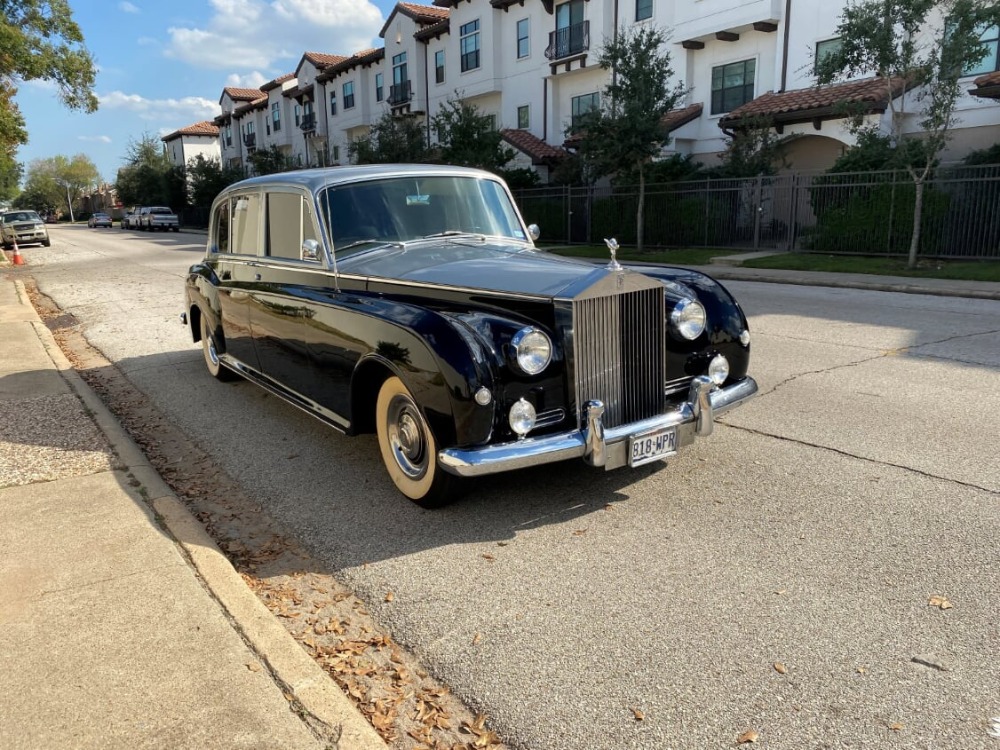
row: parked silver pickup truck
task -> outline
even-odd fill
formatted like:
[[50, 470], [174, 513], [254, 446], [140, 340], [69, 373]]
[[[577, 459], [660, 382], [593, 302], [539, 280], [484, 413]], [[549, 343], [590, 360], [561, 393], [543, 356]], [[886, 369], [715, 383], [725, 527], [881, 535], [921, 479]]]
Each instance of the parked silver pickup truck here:
[[140, 208], [138, 228], [143, 231], [151, 231], [160, 230], [164, 231], [171, 230], [175, 232], [179, 232], [179, 221], [177, 216], [170, 208], [162, 206], [151, 206]]

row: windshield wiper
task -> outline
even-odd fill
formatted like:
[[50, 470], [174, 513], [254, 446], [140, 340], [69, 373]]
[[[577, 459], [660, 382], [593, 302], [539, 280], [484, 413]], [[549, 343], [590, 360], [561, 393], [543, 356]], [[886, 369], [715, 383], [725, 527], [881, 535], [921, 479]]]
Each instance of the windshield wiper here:
[[335, 251], [339, 253], [355, 247], [367, 244], [384, 245], [398, 244], [385, 239], [371, 238], [369, 239], [364, 239], [355, 241], [343, 246], [339, 246], [335, 245]]

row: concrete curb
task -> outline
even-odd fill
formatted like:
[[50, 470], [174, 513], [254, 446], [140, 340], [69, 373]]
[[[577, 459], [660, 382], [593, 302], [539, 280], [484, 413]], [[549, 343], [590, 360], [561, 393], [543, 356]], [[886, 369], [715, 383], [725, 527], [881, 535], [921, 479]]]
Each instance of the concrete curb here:
[[162, 526], [177, 543], [205, 586], [228, 615], [233, 626], [267, 667], [275, 680], [315, 722], [324, 725], [326, 733], [338, 739], [338, 747], [362, 750], [384, 750], [387, 746], [335, 683], [284, 628], [246, 584], [199, 522], [175, 495], [107, 407], [73, 367], [31, 304], [22, 281], [14, 280], [18, 299], [34, 313], [32, 326], [55, 367], [84, 405], [120, 460], [122, 467], [141, 484], [141, 490]]

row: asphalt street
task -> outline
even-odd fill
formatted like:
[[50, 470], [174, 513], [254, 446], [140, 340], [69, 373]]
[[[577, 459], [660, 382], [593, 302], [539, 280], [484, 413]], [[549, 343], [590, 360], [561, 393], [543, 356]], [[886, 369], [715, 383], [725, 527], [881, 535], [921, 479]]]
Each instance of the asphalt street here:
[[[374, 437], [344, 438], [249, 383], [217, 384], [204, 372], [200, 352], [178, 322], [185, 269], [203, 253], [204, 236], [55, 227], [52, 247], [23, 249], [39, 288], [82, 322], [86, 335], [141, 390], [366, 601], [375, 616], [518, 749], [731, 747], [748, 728], [759, 733], [758, 746], [791, 749], [836, 747], [997, 748], [989, 719], [1000, 716], [1000, 551], [1000, 421], [1000, 302], [840, 289], [727, 281], [747, 312], [753, 335], [752, 371], [762, 388], [756, 401], [725, 416], [715, 433], [664, 466], [604, 473], [570, 463], [484, 479], [460, 504], [427, 512], [398, 496], [383, 470]], [[928, 606], [932, 596], [947, 597], [951, 609]]]

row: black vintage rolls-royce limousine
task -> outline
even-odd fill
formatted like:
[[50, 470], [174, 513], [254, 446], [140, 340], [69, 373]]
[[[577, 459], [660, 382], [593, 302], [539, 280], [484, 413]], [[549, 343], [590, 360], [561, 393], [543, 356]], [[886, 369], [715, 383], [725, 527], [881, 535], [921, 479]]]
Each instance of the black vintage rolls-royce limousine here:
[[490, 173], [457, 167], [401, 165], [304, 170], [248, 179], [225, 189], [213, 204], [206, 257], [188, 271], [184, 320], [202, 346], [207, 370], [219, 380], [243, 375], [347, 434], [376, 433], [385, 467], [400, 492], [427, 507], [446, 501], [459, 489], [460, 479], [574, 458], [608, 469], [646, 464], [675, 454], [680, 447], [712, 432], [714, 417], [751, 397], [758, 388], [748, 372], [750, 337], [744, 313], [726, 289], [704, 274], [676, 268], [620, 266], [611, 240], [608, 264], [595, 265], [565, 259], [536, 250], [537, 227], [525, 224], [504, 182]]

